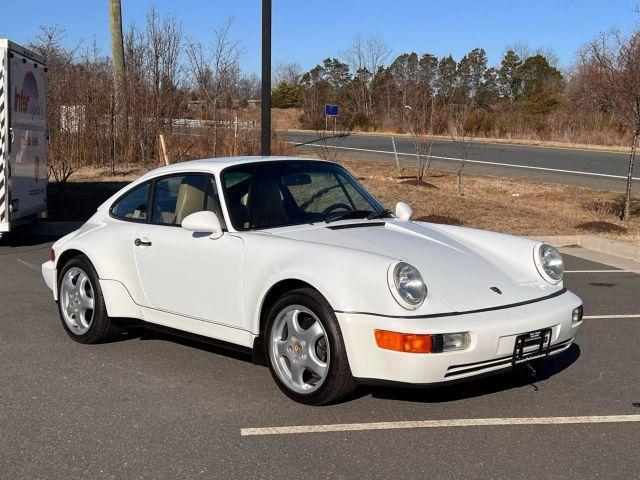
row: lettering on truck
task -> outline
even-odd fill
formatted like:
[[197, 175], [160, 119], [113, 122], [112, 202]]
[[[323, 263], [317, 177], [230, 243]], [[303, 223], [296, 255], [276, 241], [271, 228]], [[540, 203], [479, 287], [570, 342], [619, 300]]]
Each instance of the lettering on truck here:
[[16, 85], [14, 88], [14, 100], [13, 104], [15, 112], [37, 116], [42, 116], [42, 106], [39, 98], [39, 94], [37, 84], [35, 77], [31, 71], [28, 71], [25, 75], [25, 77], [20, 91]]

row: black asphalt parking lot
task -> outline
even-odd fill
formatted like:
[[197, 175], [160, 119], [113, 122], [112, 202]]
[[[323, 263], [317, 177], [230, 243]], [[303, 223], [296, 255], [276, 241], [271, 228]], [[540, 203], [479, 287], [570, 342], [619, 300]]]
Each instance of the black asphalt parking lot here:
[[48, 258], [51, 238], [19, 238], [0, 241], [0, 478], [428, 478], [637, 478], [640, 467], [640, 422], [626, 420], [615, 423], [467, 426], [367, 430], [244, 436], [241, 429], [252, 428], [438, 420], [616, 416], [640, 414], [640, 274], [609, 271], [614, 268], [566, 254], [566, 286], [583, 298], [587, 317], [575, 344], [568, 352], [538, 367], [538, 376], [532, 380], [524, 370], [451, 386], [427, 389], [362, 388], [352, 399], [337, 405], [315, 409], [294, 403], [280, 393], [266, 368], [254, 365], [243, 355], [145, 331], [136, 332], [128, 338], [107, 344], [87, 346], [75, 343], [64, 334], [52, 296], [40, 276], [40, 264]]

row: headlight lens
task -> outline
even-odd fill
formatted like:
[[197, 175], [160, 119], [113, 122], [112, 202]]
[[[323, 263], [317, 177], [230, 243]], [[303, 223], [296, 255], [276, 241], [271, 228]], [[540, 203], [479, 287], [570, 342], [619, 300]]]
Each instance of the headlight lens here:
[[538, 249], [539, 268], [543, 270], [540, 272], [542, 276], [552, 283], [557, 283], [562, 280], [564, 272], [564, 264], [563, 259], [559, 251], [550, 245], [546, 244], [542, 244]]
[[399, 304], [405, 308], [412, 310], [417, 309], [423, 302], [427, 293], [427, 289], [420, 273], [416, 268], [409, 264], [404, 262], [398, 262], [390, 270], [389, 286], [394, 297]]

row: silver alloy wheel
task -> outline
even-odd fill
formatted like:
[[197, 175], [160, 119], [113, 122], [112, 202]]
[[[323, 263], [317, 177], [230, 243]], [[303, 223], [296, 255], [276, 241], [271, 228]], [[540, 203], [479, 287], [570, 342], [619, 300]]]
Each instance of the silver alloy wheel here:
[[324, 327], [315, 313], [301, 305], [289, 305], [278, 313], [271, 330], [270, 339], [270, 352], [271, 362], [278, 377], [287, 387], [297, 393], [308, 394], [318, 389], [324, 381], [328, 373], [330, 354], [328, 338]]
[[61, 284], [60, 294], [61, 310], [63, 318], [70, 331], [77, 335], [81, 335], [87, 332], [91, 326], [93, 320], [95, 304], [94, 290], [88, 275], [81, 269], [77, 267], [71, 267], [65, 274]]

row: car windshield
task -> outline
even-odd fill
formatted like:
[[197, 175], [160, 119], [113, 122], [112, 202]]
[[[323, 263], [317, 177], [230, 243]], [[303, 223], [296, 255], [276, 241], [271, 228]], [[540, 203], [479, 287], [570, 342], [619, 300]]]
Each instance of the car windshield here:
[[309, 161], [272, 161], [240, 165], [226, 169], [222, 175], [222, 183], [227, 207], [232, 224], [236, 230], [244, 230], [266, 228], [351, 218], [381, 217], [388, 215], [380, 203], [342, 167], [334, 163]]

